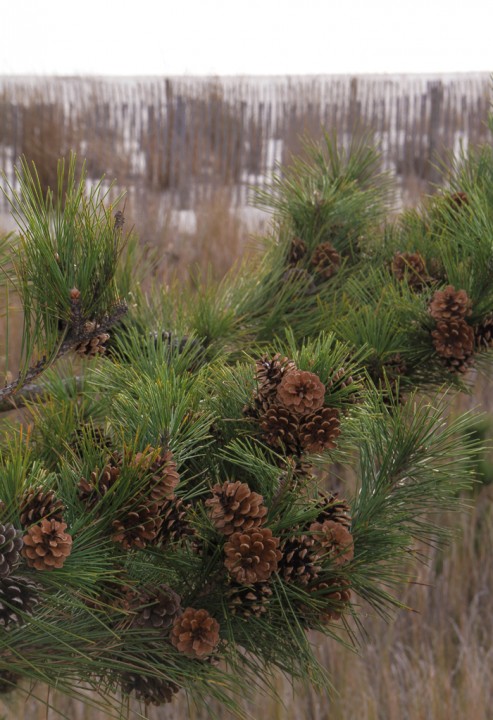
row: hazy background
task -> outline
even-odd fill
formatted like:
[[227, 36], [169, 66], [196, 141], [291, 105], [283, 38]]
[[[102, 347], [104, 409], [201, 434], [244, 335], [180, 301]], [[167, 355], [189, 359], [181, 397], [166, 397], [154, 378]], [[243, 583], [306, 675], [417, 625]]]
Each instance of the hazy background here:
[[225, 0], [86, 0], [82, 4], [65, 0], [0, 0], [0, 21], [3, 32], [0, 47], [0, 74], [197, 75], [246, 75], [369, 73], [429, 73], [490, 71], [493, 67], [493, 44], [491, 40], [493, 5], [489, 0], [471, 0], [466, 3], [455, 0], [373, 0]]

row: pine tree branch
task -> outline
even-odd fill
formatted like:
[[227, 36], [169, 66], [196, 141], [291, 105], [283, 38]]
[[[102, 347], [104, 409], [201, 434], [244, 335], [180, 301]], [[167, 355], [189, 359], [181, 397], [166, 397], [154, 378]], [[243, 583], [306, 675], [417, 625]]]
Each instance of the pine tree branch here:
[[[28, 403], [31, 403], [37, 400], [46, 393], [47, 389], [44, 385], [35, 383], [30, 383], [23, 386], [15, 396], [15, 400], [10, 396], [0, 401], [0, 413], [8, 412], [22, 408]], [[81, 376], [74, 376], [71, 381], [75, 382], [77, 393], [82, 390], [84, 378]]]
[[110, 329], [127, 312], [128, 307], [125, 301], [121, 301], [114, 309], [112, 314], [108, 316], [93, 330], [89, 332], [76, 332], [72, 331], [60, 346], [53, 358], [49, 359], [45, 355], [36, 363], [28, 369], [26, 373], [19, 375], [16, 380], [7, 385], [0, 390], [0, 403], [1, 403], [17, 392], [24, 388], [37, 378], [47, 369], [59, 359], [80, 344], [88, 342], [94, 338]]

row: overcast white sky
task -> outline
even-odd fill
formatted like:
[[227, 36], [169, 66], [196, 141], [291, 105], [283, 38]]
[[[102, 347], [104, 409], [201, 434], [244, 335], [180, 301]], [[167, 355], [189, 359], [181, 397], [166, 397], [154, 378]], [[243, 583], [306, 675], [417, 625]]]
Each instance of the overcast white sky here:
[[0, 0], [0, 75], [37, 74], [158, 75], [372, 73], [425, 73], [493, 70], [493, 0], [313, 0], [78, 0]]

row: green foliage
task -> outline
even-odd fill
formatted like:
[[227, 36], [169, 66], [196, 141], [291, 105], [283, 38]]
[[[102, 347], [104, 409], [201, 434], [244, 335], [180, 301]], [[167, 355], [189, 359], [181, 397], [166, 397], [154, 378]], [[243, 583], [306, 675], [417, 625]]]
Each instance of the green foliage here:
[[[10, 254], [0, 252], [6, 278], [17, 285], [26, 315], [22, 372], [5, 395], [24, 385], [24, 416], [1, 422], [0, 521], [17, 527], [25, 543], [14, 576], [21, 587], [15, 619], [5, 599], [0, 615], [11, 627], [0, 634], [0, 668], [80, 696], [82, 687], [93, 688], [116, 717], [133, 686], [185, 688], [192, 701], [204, 707], [212, 697], [241, 718], [237, 697], [259, 690], [273, 692], [275, 670], [327, 690], [331, 681], [314, 656], [308, 631], [315, 630], [351, 647], [365, 626], [358, 607], [364, 603], [385, 618], [399, 606], [398, 588], [410, 580], [409, 559], [424, 556], [425, 546], [446, 541], [448, 533], [437, 525], [438, 511], [458, 509], [477, 475], [485, 441], [472, 414], [448, 417], [452, 387], [465, 387], [462, 372], [439, 356], [430, 304], [448, 284], [467, 292], [467, 335], [483, 338], [473, 351], [488, 363], [487, 342], [493, 299], [490, 289], [491, 213], [486, 155], [457, 171], [455, 190], [468, 193], [461, 206], [447, 194], [385, 226], [383, 217], [388, 191], [376, 151], [364, 139], [343, 151], [326, 135], [323, 147], [306, 145], [306, 157], [276, 177], [273, 193], [259, 193], [260, 202], [275, 209], [274, 221], [263, 252], [250, 266], [241, 265], [220, 283], [204, 282], [185, 296], [177, 283], [143, 292], [146, 267], [132, 242], [123, 254], [123, 217], [106, 206], [102, 182], [86, 194], [84, 176], [75, 179], [75, 159], [59, 164], [58, 188], [43, 195], [35, 173], [24, 161], [18, 175], [20, 190], [8, 189], [22, 236], [14, 252], [16, 276], [12, 279]], [[396, 273], [395, 253], [419, 253], [426, 265], [426, 277], [414, 278], [411, 265]], [[70, 536], [52, 541], [57, 550], [55, 567], [49, 568], [50, 548], [33, 557], [31, 549], [48, 530]], [[112, 328], [106, 358], [98, 351], [75, 357], [68, 354]], [[191, 639], [182, 625], [185, 609], [207, 616], [209, 625]], [[323, 243], [330, 243], [330, 254], [315, 263], [314, 254]], [[26, 383], [44, 372], [42, 383], [33, 394]], [[171, 593], [163, 610], [159, 592]], [[0, 577], [0, 594], [11, 585]]]
[[[24, 313], [21, 380], [45, 367], [89, 335], [86, 323], [95, 323], [102, 332], [126, 311], [115, 282], [116, 267], [122, 248], [123, 236], [121, 224], [113, 218], [112, 207], [105, 207], [104, 203], [109, 191], [103, 189], [102, 180], [86, 194], [86, 181], [83, 167], [79, 178], [76, 177], [76, 158], [72, 154], [66, 168], [64, 159], [59, 161], [57, 175], [57, 187], [43, 192], [35, 167], [30, 168], [25, 158], [16, 172], [18, 190], [6, 183], [5, 193], [10, 203], [12, 214], [19, 227], [19, 243], [12, 246], [15, 275], [14, 286], [22, 302]], [[37, 357], [37, 363], [29, 369], [33, 357]]]

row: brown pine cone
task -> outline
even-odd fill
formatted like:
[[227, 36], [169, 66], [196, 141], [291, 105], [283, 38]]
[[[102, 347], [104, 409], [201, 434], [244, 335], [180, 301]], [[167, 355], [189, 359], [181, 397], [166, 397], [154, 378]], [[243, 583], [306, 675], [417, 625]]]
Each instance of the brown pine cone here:
[[314, 542], [316, 550], [320, 557], [327, 556], [332, 560], [335, 565], [342, 565], [353, 559], [354, 555], [354, 547], [352, 535], [344, 525], [336, 521], [330, 520], [326, 520], [321, 523], [317, 522], [311, 523], [309, 527], [309, 531]]
[[302, 239], [298, 237], [293, 237], [291, 243], [288, 256], [288, 264], [292, 266], [296, 265], [299, 261], [303, 259], [307, 252], [307, 245]]
[[464, 319], [472, 313], [471, 301], [465, 290], [456, 290], [453, 286], [449, 285], [444, 290], [435, 292], [429, 305], [429, 313], [437, 322], [442, 321], [459, 320]]
[[190, 503], [186, 503], [180, 498], [174, 496], [164, 499], [160, 512], [162, 523], [157, 541], [162, 544], [169, 542], [178, 542], [187, 538], [192, 538], [195, 534], [194, 528], [190, 524], [188, 520], [188, 515], [191, 507]]
[[90, 474], [90, 481], [82, 477], [78, 484], [78, 497], [84, 503], [88, 509], [92, 509], [106, 494], [111, 488], [120, 476], [120, 468], [112, 463], [106, 465], [100, 473], [98, 468]]
[[142, 627], [158, 628], [165, 631], [169, 629], [175, 620], [181, 613], [181, 599], [179, 595], [166, 585], [161, 585], [154, 589], [145, 588], [139, 592], [132, 588], [127, 592], [126, 603], [130, 612], [135, 613], [132, 624]]
[[324, 404], [325, 392], [325, 387], [317, 375], [308, 371], [294, 370], [285, 374], [277, 390], [277, 400], [288, 410], [298, 416], [302, 416], [313, 413], [321, 408]]
[[318, 453], [328, 449], [332, 449], [336, 447], [336, 440], [340, 433], [340, 428], [339, 411], [334, 408], [324, 407], [312, 414], [306, 417], [301, 421], [299, 434], [301, 447], [307, 452], [312, 453]]
[[8, 670], [0, 670], [0, 694], [4, 694], [9, 693], [16, 689], [16, 687], [21, 677], [17, 674]]
[[469, 204], [469, 199], [466, 193], [462, 191], [459, 191], [452, 194], [447, 198], [452, 209], [457, 210], [461, 209], [464, 206]]
[[336, 494], [320, 492], [317, 498], [313, 501], [318, 513], [314, 522], [323, 523], [328, 520], [339, 523], [349, 531], [352, 523], [351, 514], [351, 510], [347, 500], [340, 498]]
[[407, 366], [406, 362], [398, 352], [396, 354], [386, 357], [384, 361], [379, 357], [375, 357], [368, 367], [370, 375], [377, 388], [379, 389], [385, 402], [389, 402], [390, 399], [397, 400], [404, 403], [405, 397], [400, 388], [400, 378], [407, 374]]
[[255, 405], [260, 411], [264, 411], [269, 407], [275, 396], [279, 385], [284, 375], [292, 370], [296, 369], [294, 362], [283, 356], [278, 353], [272, 357], [264, 355], [256, 361], [256, 375], [257, 389], [254, 397]]
[[29, 527], [23, 538], [24, 545], [22, 550], [22, 554], [28, 566], [41, 571], [46, 571], [61, 568], [70, 554], [72, 547], [72, 537], [66, 532], [67, 524], [63, 522], [43, 518], [39, 524]]
[[474, 327], [475, 343], [475, 348], [479, 351], [484, 351], [492, 347], [493, 347], [493, 315], [489, 315], [479, 324]]
[[472, 357], [474, 350], [474, 331], [465, 320], [452, 320], [448, 322], [438, 322], [435, 330], [432, 331], [433, 344], [439, 356], [444, 359], [451, 370], [456, 370], [460, 372], [465, 372], [470, 364], [472, 364]]
[[281, 279], [283, 284], [291, 284], [297, 286], [299, 293], [305, 296], [319, 293], [319, 289], [315, 282], [315, 277], [305, 269], [300, 267], [289, 267], [283, 274]]
[[266, 613], [268, 609], [268, 605], [273, 593], [271, 586], [268, 582], [261, 582], [248, 586], [240, 585], [236, 583], [232, 583], [226, 594], [228, 602], [228, 606], [232, 614], [246, 618], [253, 616], [258, 617]]
[[[342, 614], [349, 604], [351, 596], [350, 585], [349, 581], [344, 578], [335, 578], [328, 580], [320, 580], [314, 585], [309, 588], [310, 592], [317, 596], [322, 601], [327, 603], [323, 610], [317, 616], [317, 621], [326, 624], [332, 621], [340, 619]], [[312, 608], [307, 614], [313, 614]]]
[[420, 253], [399, 252], [394, 255], [392, 262], [392, 273], [397, 280], [402, 281], [407, 280], [408, 285], [412, 288], [418, 290], [425, 286], [429, 279], [424, 260]]
[[247, 483], [235, 482], [226, 482], [222, 485], [216, 484], [212, 489], [213, 497], [206, 500], [205, 505], [209, 510], [211, 520], [217, 530], [227, 536], [239, 531], [244, 531], [258, 527], [263, 524], [267, 509], [263, 503], [263, 497], [258, 493], [251, 491]]
[[111, 539], [115, 542], [119, 542], [125, 550], [133, 547], [142, 549], [157, 539], [162, 523], [162, 518], [160, 514], [160, 506], [156, 503], [149, 504], [140, 504], [134, 507], [127, 509], [123, 516], [113, 521], [112, 524], [114, 531]]
[[297, 453], [299, 449], [299, 420], [287, 409], [278, 405], [272, 405], [260, 419], [260, 426], [266, 443], [275, 448], [283, 447], [286, 453]]
[[279, 573], [283, 579], [287, 582], [295, 583], [299, 585], [306, 586], [316, 578], [321, 569], [313, 538], [308, 535], [302, 535], [289, 538], [282, 544], [282, 557], [279, 563]]
[[229, 538], [224, 547], [225, 557], [225, 565], [234, 581], [242, 585], [250, 585], [268, 580], [271, 575], [275, 572], [282, 555], [278, 549], [279, 539], [272, 536], [272, 531], [267, 528], [251, 529], [247, 531], [233, 533]]
[[338, 252], [330, 242], [323, 242], [315, 248], [310, 261], [317, 275], [325, 279], [331, 278], [339, 269], [341, 262], [341, 258]]
[[179, 618], [175, 619], [171, 633], [171, 642], [178, 651], [190, 657], [200, 659], [205, 658], [213, 654], [219, 643], [219, 633], [220, 627], [218, 622], [204, 609], [197, 609], [189, 607], [185, 609], [183, 613]]
[[134, 690], [136, 699], [145, 703], [145, 705], [160, 705], [171, 702], [174, 696], [181, 689], [178, 685], [164, 678], [142, 675], [135, 672], [127, 672], [122, 674], [121, 681], [122, 692], [128, 696]]
[[28, 616], [32, 615], [33, 611], [39, 600], [40, 587], [37, 584], [24, 578], [12, 576], [0, 579], [0, 627], [8, 631], [11, 627], [23, 625], [25, 621], [24, 615]]
[[131, 460], [131, 465], [146, 473], [150, 474], [149, 482], [150, 486], [150, 492], [146, 492], [146, 496], [155, 502], [161, 502], [166, 498], [172, 497], [180, 479], [174, 459], [171, 451], [166, 451], [162, 454], [158, 453], [150, 446], [146, 451], [137, 453]]
[[20, 521], [23, 527], [26, 527], [40, 522], [44, 518], [52, 519], [61, 522], [63, 518], [63, 513], [65, 509], [62, 501], [56, 498], [55, 491], [38, 486], [34, 488], [27, 488], [24, 492], [21, 498], [19, 511], [20, 513]]
[[112, 447], [112, 440], [103, 427], [96, 425], [91, 422], [87, 422], [80, 425], [73, 433], [71, 437], [70, 444], [71, 449], [78, 457], [83, 459], [87, 450], [87, 446], [91, 447], [95, 446], [104, 450], [110, 450]]
[[22, 549], [23, 543], [20, 531], [15, 528], [11, 523], [0, 524], [0, 577], [5, 577], [11, 574], [11, 573], [19, 563], [20, 559], [20, 553]]
[[90, 337], [83, 340], [74, 347], [75, 352], [84, 357], [95, 357], [104, 354], [106, 350], [105, 343], [109, 340], [110, 336], [109, 334], [104, 332], [93, 335], [99, 326], [95, 321], [90, 321], [85, 323], [83, 330], [83, 335], [89, 335]]
[[329, 373], [330, 378], [327, 384], [327, 388], [331, 388], [335, 386], [340, 384], [340, 388], [345, 388], [349, 386], [355, 382], [352, 376], [345, 377], [347, 373], [345, 367], [341, 367], [336, 370], [332, 369]]

